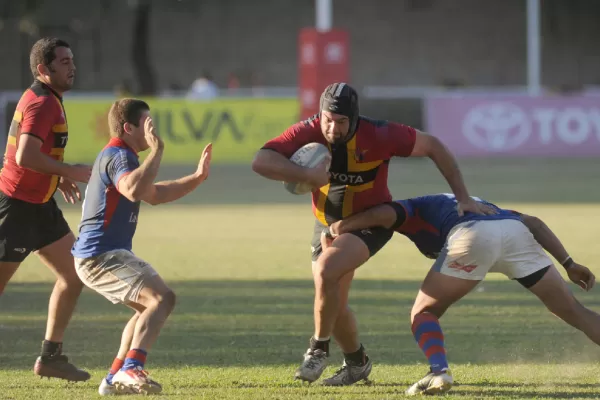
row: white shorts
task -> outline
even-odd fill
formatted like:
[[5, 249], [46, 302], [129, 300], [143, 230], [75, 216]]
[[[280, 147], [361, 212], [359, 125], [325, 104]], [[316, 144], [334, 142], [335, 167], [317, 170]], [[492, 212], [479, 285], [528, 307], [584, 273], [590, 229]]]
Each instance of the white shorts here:
[[85, 258], [75, 258], [75, 268], [79, 277], [85, 285], [102, 295], [115, 304], [131, 302], [137, 302], [138, 295], [144, 286], [146, 280], [158, 275], [151, 265], [136, 257], [132, 252], [125, 250], [113, 250], [95, 257]]
[[433, 270], [447, 275], [469, 280], [483, 280], [488, 272], [496, 272], [504, 274], [510, 279], [517, 279], [525, 277], [553, 264], [551, 260], [526, 226], [521, 221], [510, 219], [494, 220], [470, 221], [457, 225], [450, 231], [444, 248], [433, 266]]

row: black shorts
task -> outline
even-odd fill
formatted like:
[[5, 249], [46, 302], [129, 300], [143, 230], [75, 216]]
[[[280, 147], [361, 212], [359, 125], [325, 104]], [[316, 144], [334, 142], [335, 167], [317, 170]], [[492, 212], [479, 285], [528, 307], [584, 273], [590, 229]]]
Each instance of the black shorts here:
[[22, 262], [31, 252], [42, 248], [57, 241], [67, 235], [71, 231], [61, 211], [58, 207], [54, 198], [43, 204], [35, 204], [12, 198], [0, 192], [0, 261], [9, 262]]
[[[392, 230], [377, 227], [353, 232], [349, 232], [361, 239], [369, 249], [370, 257], [374, 256], [393, 236], [394, 231]], [[322, 232], [326, 227], [316, 219], [315, 223], [313, 237], [311, 242], [312, 258], [312, 262], [317, 261], [322, 252], [322, 248], [320, 239]]]

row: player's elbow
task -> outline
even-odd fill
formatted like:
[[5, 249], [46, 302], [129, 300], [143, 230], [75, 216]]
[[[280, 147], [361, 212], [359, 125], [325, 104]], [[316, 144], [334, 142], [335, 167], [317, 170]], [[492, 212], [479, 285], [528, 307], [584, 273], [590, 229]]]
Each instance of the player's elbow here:
[[19, 148], [16, 152], [15, 157], [15, 161], [18, 166], [23, 168], [27, 168], [30, 166], [28, 162], [29, 160], [25, 153], [26, 152]]
[[118, 189], [121, 195], [128, 199], [129, 201], [134, 202], [138, 202], [144, 200], [145, 193], [139, 185], [134, 185], [120, 184]]
[[268, 170], [269, 162], [268, 158], [268, 154], [265, 154], [265, 150], [260, 149], [257, 153], [254, 158], [252, 162], [252, 170], [256, 173], [260, 175], [264, 175]]

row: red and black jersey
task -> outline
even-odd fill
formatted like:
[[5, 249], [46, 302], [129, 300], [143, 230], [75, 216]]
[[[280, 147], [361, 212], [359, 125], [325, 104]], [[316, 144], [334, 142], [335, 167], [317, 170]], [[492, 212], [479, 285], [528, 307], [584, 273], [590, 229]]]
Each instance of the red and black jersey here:
[[320, 119], [318, 115], [292, 126], [279, 136], [267, 142], [262, 148], [274, 150], [289, 158], [300, 148], [308, 143], [317, 142], [328, 146], [332, 154], [332, 160], [330, 170], [331, 175], [329, 184], [312, 193], [313, 212], [320, 222], [327, 225], [373, 206], [393, 200], [387, 183], [389, 162], [393, 156], [408, 157], [412, 153], [416, 139], [416, 129], [397, 123], [360, 117], [355, 135], [346, 143], [333, 146], [327, 142], [320, 129]]
[[52, 197], [58, 186], [60, 176], [44, 174], [21, 167], [16, 162], [16, 152], [22, 135], [33, 135], [42, 141], [41, 152], [59, 161], [63, 161], [64, 153], [68, 138], [67, 122], [61, 96], [44, 83], [37, 80], [24, 93], [17, 105], [10, 128], [8, 136], [3, 168], [0, 172], [0, 190], [10, 197], [32, 203], [45, 203]]

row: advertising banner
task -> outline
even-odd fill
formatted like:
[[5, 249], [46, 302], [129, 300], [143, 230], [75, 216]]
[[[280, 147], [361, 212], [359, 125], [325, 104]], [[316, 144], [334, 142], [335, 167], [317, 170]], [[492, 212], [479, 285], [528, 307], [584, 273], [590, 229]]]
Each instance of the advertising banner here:
[[[155, 128], [165, 142], [164, 163], [175, 164], [186, 164], [198, 162], [203, 148], [209, 141], [213, 143], [213, 163], [249, 163], [258, 149], [269, 139], [278, 135], [298, 120], [299, 102], [295, 99], [226, 99], [207, 102], [195, 102], [177, 99], [146, 99], [150, 106]], [[113, 100], [109, 99], [104, 100], [76, 98], [71, 99], [65, 98], [64, 104], [67, 114], [69, 137], [65, 158], [67, 162], [92, 163], [99, 152], [109, 140], [107, 116]]]
[[428, 132], [439, 137], [457, 156], [556, 156], [567, 157], [600, 155], [600, 97], [588, 96], [540, 97], [463, 95], [459, 96], [434, 96], [426, 99], [426, 120]]

